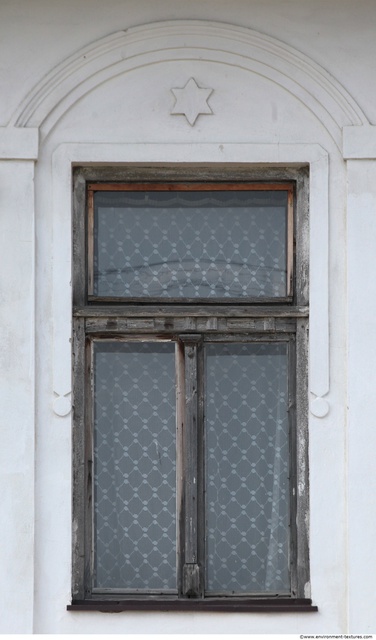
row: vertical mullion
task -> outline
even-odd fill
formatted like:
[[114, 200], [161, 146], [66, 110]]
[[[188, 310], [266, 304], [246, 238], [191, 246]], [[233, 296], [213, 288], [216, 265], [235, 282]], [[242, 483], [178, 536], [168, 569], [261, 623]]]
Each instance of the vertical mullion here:
[[198, 423], [199, 419], [198, 386], [198, 352], [201, 335], [188, 335], [180, 337], [184, 347], [185, 398], [184, 438], [183, 442], [184, 470], [184, 561], [182, 581], [182, 594], [191, 597], [196, 597], [200, 595], [200, 571], [198, 563], [198, 476]]
[[197, 563], [197, 456], [197, 431], [198, 409], [197, 380], [197, 343], [193, 344], [185, 343], [185, 366], [186, 394], [185, 398], [186, 402], [185, 408], [186, 414], [185, 444], [186, 470], [185, 499], [185, 530], [186, 534], [185, 539], [185, 564], [193, 564]]

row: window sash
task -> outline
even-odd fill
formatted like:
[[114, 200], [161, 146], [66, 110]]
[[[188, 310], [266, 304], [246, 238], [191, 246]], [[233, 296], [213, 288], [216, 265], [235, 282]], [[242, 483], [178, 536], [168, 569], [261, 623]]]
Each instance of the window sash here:
[[256, 592], [271, 593], [290, 593], [290, 565], [291, 547], [289, 532], [291, 527], [290, 492], [290, 444], [289, 395], [293, 396], [294, 379], [288, 380], [289, 371], [288, 362], [293, 340], [282, 342], [239, 342], [207, 344], [205, 351], [206, 369], [205, 405], [206, 527], [206, 591], [208, 595], [249, 594]]
[[[291, 377], [291, 371], [295, 371], [295, 363], [291, 364], [295, 357], [295, 334], [266, 336], [258, 333], [253, 336], [234, 335], [229, 343], [228, 336], [216, 335], [214, 341], [212, 335], [186, 334], [173, 338], [176, 348], [177, 393], [176, 399], [177, 413], [177, 513], [176, 520], [180, 525], [177, 532], [178, 566], [177, 570], [178, 592], [180, 596], [209, 597], [221, 596], [290, 595], [292, 590], [286, 588], [255, 590], [211, 590], [205, 589], [206, 543], [206, 532], [205, 500], [203, 488], [206, 482], [205, 469], [205, 445], [204, 404], [205, 390], [204, 353], [205, 345], [216, 344], [239, 345], [288, 344], [289, 360], [289, 392], [288, 407], [294, 407], [294, 381]], [[90, 528], [88, 543], [91, 559], [87, 583], [88, 593], [95, 595], [105, 594], [174, 595], [174, 589], [156, 589], [113, 587], [94, 587], [93, 580], [95, 557], [94, 543], [95, 535], [95, 512], [94, 503], [87, 524]], [[93, 349], [95, 344], [142, 344], [137, 336], [119, 336], [107, 338], [92, 335], [87, 351], [89, 361], [87, 365], [91, 371], [91, 383], [90, 396], [95, 389], [93, 385], [94, 377]], [[90, 433], [91, 451], [88, 456], [94, 461], [94, 470], [87, 479], [90, 495], [94, 495], [95, 462], [94, 447], [94, 403], [90, 399], [88, 408], [90, 417], [88, 427]], [[289, 410], [289, 465], [292, 466], [292, 449], [295, 428]], [[291, 570], [294, 571], [296, 552], [293, 535], [288, 542]], [[162, 342], [154, 336], [144, 336], [143, 342], [158, 344]], [[294, 503], [293, 488], [291, 484], [290, 489], [290, 502]], [[293, 508], [289, 511], [292, 518], [289, 529], [294, 526]], [[291, 585], [295, 582], [295, 577], [291, 575]], [[288, 476], [293, 477], [291, 467]]]
[[[88, 184], [88, 229], [87, 242], [88, 250], [87, 273], [88, 300], [94, 302], [162, 302], [168, 304], [184, 301], [193, 304], [224, 304], [232, 302], [246, 302], [259, 303], [291, 301], [293, 294], [294, 266], [294, 218], [293, 214], [294, 188], [291, 183], [159, 183]], [[223, 246], [222, 265], [217, 262], [214, 253], [204, 265], [200, 263], [206, 253], [203, 230], [193, 244], [204, 242], [195, 258], [195, 251], [190, 258], [188, 251], [186, 266], [184, 266], [183, 254], [185, 250], [178, 254], [175, 268], [167, 256], [157, 258], [163, 262], [159, 266], [141, 262], [137, 267], [135, 262], [128, 262], [123, 256], [119, 263], [114, 253], [110, 260], [106, 251], [104, 274], [107, 270], [112, 283], [106, 285], [101, 295], [97, 290], [99, 280], [95, 273], [94, 266], [99, 259], [99, 246], [96, 240], [96, 231], [99, 218], [95, 201], [95, 195], [108, 192], [111, 197], [122, 193], [132, 195], [136, 198], [144, 193], [171, 195], [175, 193], [177, 198], [185, 193], [189, 195], [199, 194], [201, 190], [205, 199], [205, 193], [241, 194], [246, 192], [258, 194], [285, 192], [287, 196], [284, 237], [285, 265], [285, 292], [271, 295], [262, 293], [262, 288], [255, 296], [250, 290], [240, 295], [233, 295], [234, 289], [243, 288], [242, 281], [249, 283], [254, 279], [256, 288], [261, 286], [256, 279], [262, 276], [262, 270], [273, 269], [271, 265], [262, 267], [263, 258], [257, 266], [247, 266], [246, 258], [239, 255], [239, 265], [231, 264], [233, 248], [228, 255], [225, 248], [227, 240]], [[158, 278], [166, 279], [177, 290], [183, 290], [178, 296], [172, 294], [152, 295], [153, 288], [160, 289], [163, 285], [158, 283]], [[166, 236], [164, 242], [170, 244], [172, 225], [166, 221]], [[134, 249], [134, 243], [130, 235], [127, 245], [140, 254], [136, 262], [141, 259], [141, 249]], [[129, 292], [118, 295], [114, 291], [119, 287], [129, 287]], [[175, 226], [179, 230], [175, 240], [183, 246], [182, 240], [177, 218]], [[143, 226], [151, 223], [153, 216], [148, 215], [143, 222]], [[233, 223], [233, 214], [225, 218], [224, 224]], [[224, 292], [211, 297], [217, 287]], [[152, 251], [152, 236], [148, 245], [148, 251]], [[268, 244], [272, 244], [277, 240], [269, 238]], [[201, 220], [202, 214], [197, 217], [195, 225]], [[115, 237], [111, 242], [115, 251]], [[120, 215], [116, 214], [113, 220], [118, 220]], [[181, 275], [185, 284], [179, 283]], [[255, 269], [252, 278], [250, 269]], [[217, 274], [213, 281], [212, 272]], [[192, 280], [191, 285], [187, 288], [187, 283]], [[125, 268], [125, 276], [120, 274]], [[118, 206], [116, 198], [113, 205]], [[260, 269], [260, 276], [255, 276]], [[270, 281], [270, 273], [266, 280]], [[244, 240], [239, 238], [241, 245]]]
[[150, 592], [177, 593], [176, 582], [176, 390], [175, 370], [176, 362], [174, 343], [164, 341], [142, 342], [94, 340], [92, 344], [92, 374], [94, 382], [93, 413], [94, 466], [93, 479], [93, 586], [97, 592], [118, 587], [130, 592]]

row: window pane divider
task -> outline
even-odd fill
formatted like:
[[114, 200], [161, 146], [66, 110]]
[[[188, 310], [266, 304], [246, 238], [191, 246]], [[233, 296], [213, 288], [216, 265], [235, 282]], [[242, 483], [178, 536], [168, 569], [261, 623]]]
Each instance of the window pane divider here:
[[118, 305], [76, 306], [73, 311], [74, 316], [79, 317], [92, 318], [101, 317], [105, 318], [124, 317], [152, 317], [161, 316], [170, 317], [174, 316], [207, 317], [266, 317], [308, 317], [309, 313], [309, 306], [282, 305], [274, 306], [270, 305], [266, 306], [262, 305], [258, 306], [240, 306], [231, 304], [191, 306], [186, 305], [172, 306], [164, 306], [159, 304], [149, 305], [130, 305], [125, 299], [122, 305]]
[[187, 182], [122, 182], [88, 183], [88, 193], [92, 193], [96, 191], [194, 191], [247, 191], [253, 190], [258, 191], [286, 191], [290, 193], [294, 190], [291, 182], [242, 182], [238, 181], [226, 182], [214, 182], [210, 181], [204, 182], [197, 182], [193, 181]]
[[180, 340], [184, 346], [185, 399], [184, 433], [183, 440], [183, 462], [185, 482], [184, 495], [184, 561], [182, 573], [182, 594], [189, 597], [197, 597], [201, 595], [202, 583], [199, 561], [198, 523], [199, 515], [198, 486], [199, 482], [198, 451], [199, 407], [198, 382], [198, 352], [202, 337], [196, 334], [180, 336]]

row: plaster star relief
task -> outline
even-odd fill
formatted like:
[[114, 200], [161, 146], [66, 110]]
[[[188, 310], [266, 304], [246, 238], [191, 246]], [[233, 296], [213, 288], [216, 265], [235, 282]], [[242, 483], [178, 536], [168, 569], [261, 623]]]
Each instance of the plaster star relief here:
[[199, 87], [193, 77], [189, 79], [189, 80], [183, 88], [172, 88], [171, 90], [176, 99], [176, 102], [171, 112], [171, 115], [184, 115], [191, 126], [193, 127], [198, 117], [200, 114], [213, 115], [213, 112], [207, 102], [214, 89]]

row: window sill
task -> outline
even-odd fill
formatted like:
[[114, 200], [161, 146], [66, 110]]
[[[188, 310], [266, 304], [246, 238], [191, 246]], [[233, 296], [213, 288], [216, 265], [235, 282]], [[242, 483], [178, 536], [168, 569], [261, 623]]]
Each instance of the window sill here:
[[135, 599], [124, 600], [77, 600], [66, 606], [68, 611], [96, 611], [112, 613], [126, 611], [148, 610], [153, 611], [197, 611], [245, 613], [271, 613], [314, 612], [318, 611], [318, 607], [312, 604], [311, 599], [252, 599], [242, 598], [236, 599], [208, 598], [204, 600], [192, 599]]

